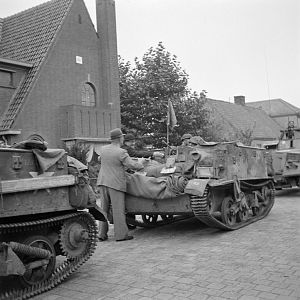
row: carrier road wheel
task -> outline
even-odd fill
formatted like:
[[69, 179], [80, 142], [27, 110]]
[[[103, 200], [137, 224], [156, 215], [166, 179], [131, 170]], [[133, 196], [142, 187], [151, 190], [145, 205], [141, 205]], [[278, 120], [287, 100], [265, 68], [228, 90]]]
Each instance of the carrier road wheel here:
[[[37, 236], [32, 236], [26, 239], [23, 243], [30, 246], [50, 251], [52, 253], [52, 257], [48, 261], [48, 263], [46, 259], [42, 266], [39, 266], [35, 268], [29, 269], [21, 276], [19, 278], [21, 285], [25, 287], [28, 287], [43, 281], [49, 278], [53, 272], [55, 268], [56, 260], [56, 255], [54, 247], [51, 241], [47, 237], [43, 236], [35, 235]], [[22, 255], [21, 259], [25, 266], [38, 260], [31, 256]]]
[[247, 208], [242, 208], [242, 209], [238, 211], [237, 216], [238, 223], [239, 222], [246, 222], [248, 220], [249, 216], [249, 212]]
[[65, 221], [61, 229], [60, 234], [60, 245], [63, 252], [66, 257], [70, 258], [74, 258], [79, 256], [85, 253], [89, 246], [89, 224], [83, 219], [72, 219]]
[[225, 197], [222, 203], [221, 211], [222, 221], [226, 224], [230, 226], [232, 226], [236, 224], [236, 212], [235, 207], [236, 209], [233, 199], [230, 197]]
[[144, 214], [143, 216], [142, 214], [142, 219], [145, 224], [150, 224], [155, 225], [157, 223], [158, 215], [152, 215]]

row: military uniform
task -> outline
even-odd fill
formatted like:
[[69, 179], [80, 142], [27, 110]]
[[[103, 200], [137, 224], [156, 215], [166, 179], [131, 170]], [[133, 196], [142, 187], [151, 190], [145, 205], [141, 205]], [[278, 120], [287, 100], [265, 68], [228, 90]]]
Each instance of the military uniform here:
[[183, 134], [182, 138], [181, 136], [182, 146], [188, 146], [190, 138], [192, 138], [192, 135], [190, 134]]

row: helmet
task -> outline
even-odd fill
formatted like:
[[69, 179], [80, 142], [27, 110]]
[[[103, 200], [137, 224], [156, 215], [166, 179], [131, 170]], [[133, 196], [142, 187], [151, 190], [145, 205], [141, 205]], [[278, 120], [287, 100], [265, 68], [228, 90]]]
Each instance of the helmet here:
[[189, 139], [193, 136], [190, 134], [183, 134], [183, 136], [181, 138], [182, 141], [188, 139]]

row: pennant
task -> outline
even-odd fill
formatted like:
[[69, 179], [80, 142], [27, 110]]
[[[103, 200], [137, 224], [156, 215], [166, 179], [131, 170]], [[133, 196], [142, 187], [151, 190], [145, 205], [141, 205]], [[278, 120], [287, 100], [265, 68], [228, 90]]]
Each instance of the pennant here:
[[171, 129], [173, 129], [177, 123], [177, 121], [174, 109], [171, 101], [169, 99], [168, 101], [168, 106], [167, 121], [167, 125], [170, 126]]

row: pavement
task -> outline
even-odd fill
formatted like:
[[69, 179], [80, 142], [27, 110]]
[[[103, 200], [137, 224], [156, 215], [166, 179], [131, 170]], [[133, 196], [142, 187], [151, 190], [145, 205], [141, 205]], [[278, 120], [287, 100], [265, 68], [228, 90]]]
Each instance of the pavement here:
[[56, 288], [32, 299], [37, 300], [60, 300], [71, 299], [90, 300], [111, 299], [146, 300], [155, 299], [170, 300], [233, 299], [251, 300], [258, 299], [282, 299], [287, 300], [300, 299], [300, 189], [294, 189], [276, 192], [275, 205], [268, 216], [262, 220], [236, 231], [224, 232], [206, 226], [194, 218], [151, 229], [136, 228], [132, 233], [135, 237], [132, 241], [115, 242], [113, 238], [113, 227], [110, 228], [109, 241], [99, 242], [95, 254], [78, 271]]

